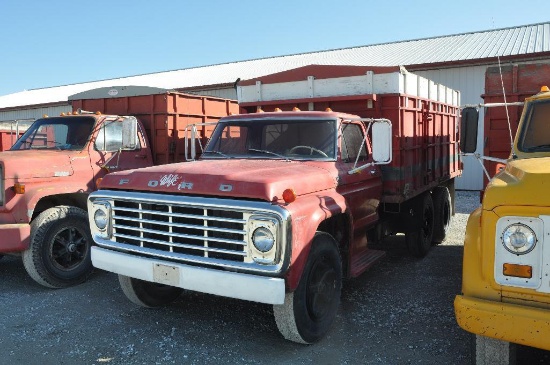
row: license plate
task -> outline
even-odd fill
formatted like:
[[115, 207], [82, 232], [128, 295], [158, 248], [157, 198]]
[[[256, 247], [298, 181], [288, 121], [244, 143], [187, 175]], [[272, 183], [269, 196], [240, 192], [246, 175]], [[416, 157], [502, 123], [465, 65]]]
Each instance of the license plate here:
[[179, 286], [180, 282], [179, 268], [173, 266], [158, 264], [154, 264], [153, 269], [153, 277], [155, 282], [162, 284], [173, 286]]

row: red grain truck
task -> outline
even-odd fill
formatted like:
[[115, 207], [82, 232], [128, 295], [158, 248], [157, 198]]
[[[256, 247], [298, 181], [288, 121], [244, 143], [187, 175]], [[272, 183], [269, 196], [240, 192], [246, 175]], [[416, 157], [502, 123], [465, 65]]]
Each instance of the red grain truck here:
[[109, 174], [104, 178], [100, 190], [89, 195], [88, 205], [92, 235], [96, 244], [92, 249], [92, 262], [96, 267], [119, 274], [119, 281], [126, 296], [135, 303], [149, 307], [159, 306], [177, 298], [184, 289], [271, 304], [278, 328], [285, 338], [299, 343], [314, 343], [326, 334], [337, 313], [343, 277], [357, 277], [384, 254], [371, 246], [387, 235], [402, 232], [413, 255], [424, 256], [432, 245], [443, 240], [453, 212], [454, 180], [461, 172], [456, 123], [459, 104], [459, 93], [396, 67], [380, 68], [348, 66], [320, 66], [314, 65], [239, 83], [238, 102], [248, 113], [221, 118], [200, 160], [185, 164], [172, 164]]
[[[90, 257], [90, 248], [93, 242], [89, 229], [86, 207], [87, 195], [96, 189], [98, 180], [108, 172], [151, 166], [157, 164], [182, 161], [185, 153], [182, 133], [187, 125], [207, 121], [217, 121], [220, 117], [238, 112], [236, 101], [173, 92], [162, 89], [143, 87], [114, 87], [92, 90], [69, 97], [75, 111], [74, 115], [41, 118], [35, 121], [8, 151], [0, 153], [1, 194], [0, 199], [0, 254], [21, 255], [26, 270], [35, 281], [47, 287], [59, 288], [82, 282], [89, 276], [93, 268]], [[209, 131], [205, 127], [201, 131], [203, 140]], [[77, 110], [91, 110], [95, 113], [78, 111]]]

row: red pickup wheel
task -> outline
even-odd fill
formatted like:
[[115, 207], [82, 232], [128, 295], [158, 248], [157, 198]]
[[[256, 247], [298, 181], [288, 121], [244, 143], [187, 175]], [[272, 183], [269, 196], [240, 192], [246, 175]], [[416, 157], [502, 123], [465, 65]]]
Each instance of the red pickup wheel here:
[[129, 300], [138, 305], [151, 308], [155, 307], [159, 307], [170, 303], [177, 299], [183, 291], [183, 289], [179, 288], [155, 283], [141, 280], [121, 275], [118, 276], [120, 285], [124, 293]]
[[90, 275], [93, 269], [90, 252], [91, 245], [93, 241], [91, 235], [86, 211], [79, 208], [67, 206], [58, 206], [46, 210], [40, 214], [32, 221], [31, 226], [30, 246], [23, 254], [23, 263], [26, 270], [33, 280], [44, 286], [54, 288], [62, 288], [84, 282]]
[[434, 222], [433, 243], [438, 244], [444, 241], [451, 225], [452, 212], [451, 205], [451, 199], [449, 191], [446, 187], [436, 187], [433, 191], [432, 197], [434, 206]]
[[329, 234], [318, 232], [313, 241], [311, 250], [298, 287], [294, 292], [286, 294], [284, 304], [273, 306], [275, 320], [279, 330], [284, 337], [290, 341], [307, 344], [313, 343], [321, 339], [329, 330], [336, 316], [340, 300], [342, 281], [342, 268], [341, 259], [335, 241]]
[[413, 231], [406, 233], [405, 238], [407, 246], [412, 255], [419, 257], [424, 257], [430, 249], [432, 244], [434, 229], [434, 204], [430, 193], [428, 192], [421, 197], [419, 209], [419, 216], [417, 217], [419, 225], [419, 228]]

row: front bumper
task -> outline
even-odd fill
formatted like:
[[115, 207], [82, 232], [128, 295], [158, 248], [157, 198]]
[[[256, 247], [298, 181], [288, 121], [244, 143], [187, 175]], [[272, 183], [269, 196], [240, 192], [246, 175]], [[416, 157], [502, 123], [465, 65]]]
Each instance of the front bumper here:
[[134, 278], [178, 287], [189, 290], [245, 300], [269, 304], [283, 304], [285, 295], [285, 279], [218, 270], [136, 256], [94, 246], [91, 250], [91, 257], [93, 265], [97, 268]]
[[454, 306], [456, 318], [460, 327], [467, 331], [472, 333], [505, 341], [534, 347], [546, 350], [550, 350], [550, 310], [500, 302], [489, 301], [475, 298], [471, 298], [460, 295], [455, 298]]
[[26, 223], [22, 223], [20, 224], [0, 224], [0, 253], [4, 253], [21, 252], [29, 248], [30, 240], [30, 224]]

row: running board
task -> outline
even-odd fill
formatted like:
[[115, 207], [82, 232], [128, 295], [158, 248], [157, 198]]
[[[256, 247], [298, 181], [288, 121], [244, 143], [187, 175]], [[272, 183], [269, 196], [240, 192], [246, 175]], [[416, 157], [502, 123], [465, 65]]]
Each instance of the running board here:
[[376, 263], [380, 259], [385, 256], [386, 252], [381, 250], [367, 249], [362, 253], [358, 255], [352, 260], [351, 265], [351, 269], [350, 271], [351, 277], [357, 277]]

